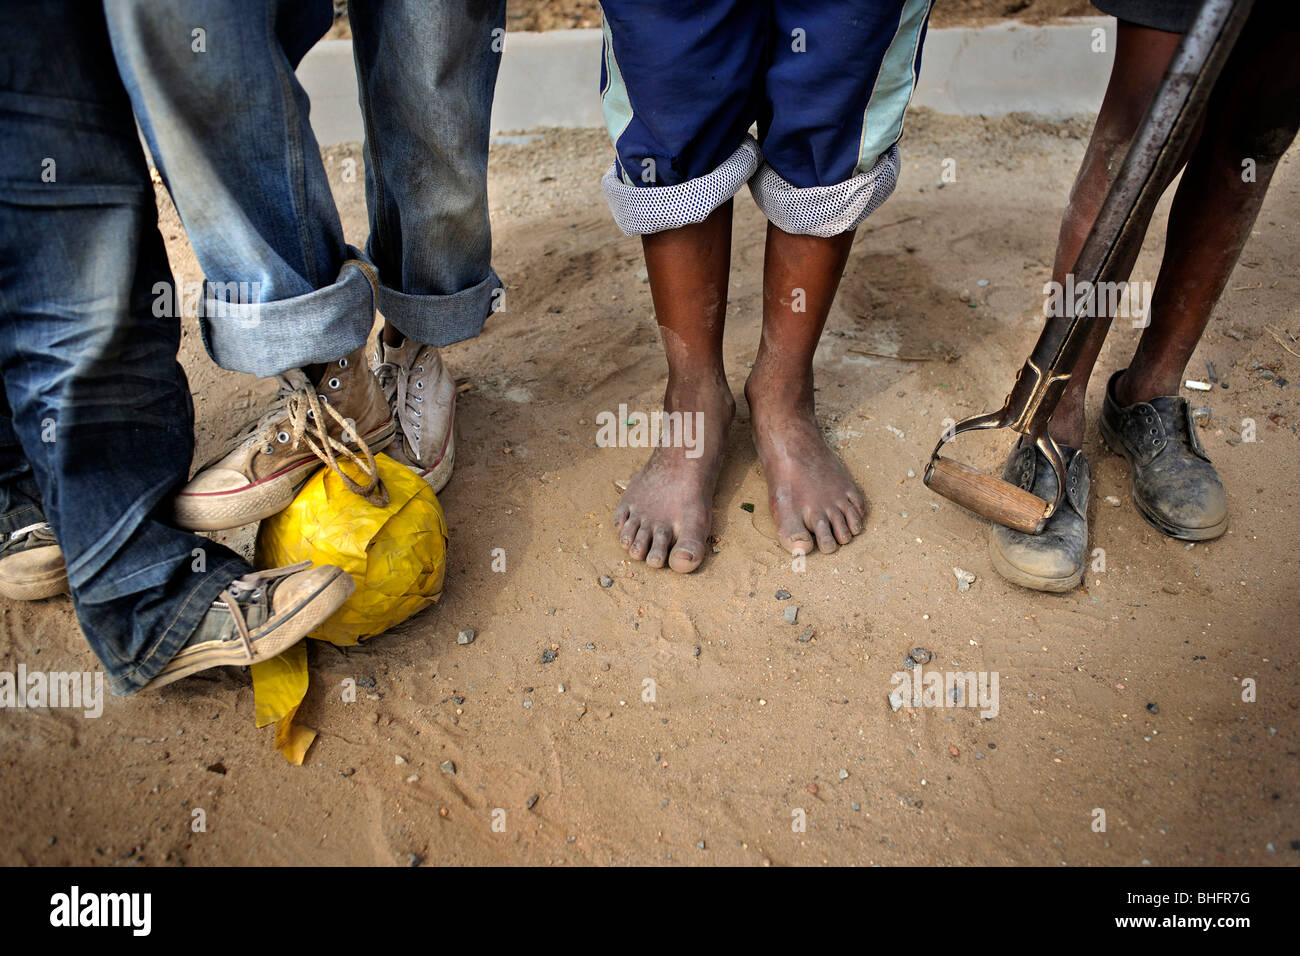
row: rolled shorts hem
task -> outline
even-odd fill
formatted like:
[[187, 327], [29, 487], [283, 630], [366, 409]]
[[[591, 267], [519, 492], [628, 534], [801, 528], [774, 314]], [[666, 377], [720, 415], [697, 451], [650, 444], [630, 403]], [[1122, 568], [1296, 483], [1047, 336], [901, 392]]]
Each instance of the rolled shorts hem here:
[[374, 268], [359, 250], [349, 249], [352, 257], [343, 264], [335, 283], [301, 296], [269, 302], [226, 301], [214, 295], [216, 287], [206, 282], [201, 323], [204, 344], [213, 360], [224, 369], [268, 377], [308, 365], [329, 363], [364, 346], [374, 323], [378, 284]]
[[841, 183], [829, 186], [798, 187], [791, 184], [765, 162], [748, 182], [755, 202], [773, 224], [787, 233], [828, 238], [854, 229], [885, 202], [897, 185], [900, 163], [899, 149], [895, 144], [881, 154], [872, 168]]
[[487, 277], [475, 285], [449, 295], [428, 295], [403, 293], [380, 283], [378, 294], [379, 312], [404, 335], [415, 342], [440, 348], [475, 337], [481, 333], [487, 318], [492, 312], [504, 310], [504, 300], [499, 290], [504, 289], [504, 283], [490, 267]]
[[760, 166], [762, 158], [757, 141], [748, 134], [737, 149], [712, 172], [671, 186], [635, 186], [621, 180], [617, 162], [604, 174], [601, 184], [616, 222], [625, 235], [631, 236], [651, 234], [702, 222], [717, 209], [734, 197]]

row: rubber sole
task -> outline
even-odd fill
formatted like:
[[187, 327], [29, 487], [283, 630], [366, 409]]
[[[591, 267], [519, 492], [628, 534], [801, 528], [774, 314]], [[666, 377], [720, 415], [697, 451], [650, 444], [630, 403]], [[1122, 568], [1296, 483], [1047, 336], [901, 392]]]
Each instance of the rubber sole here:
[[1102, 417], [1099, 421], [1099, 431], [1110, 450], [1125, 459], [1130, 469], [1130, 493], [1138, 512], [1147, 522], [1167, 536], [1180, 540], [1197, 541], [1211, 540], [1223, 536], [1229, 523], [1226, 514], [1222, 521], [1216, 525], [1205, 528], [1186, 528], [1171, 524], [1158, 515], [1143, 499], [1136, 486], [1136, 478], [1134, 466], [1122, 443]]
[[[180, 528], [195, 531], [216, 531], [239, 527], [273, 516], [288, 507], [301, 488], [323, 463], [313, 456], [281, 474], [245, 487], [222, 492], [195, 494], [178, 493], [173, 504], [173, 518]], [[363, 437], [371, 451], [377, 453], [390, 445], [396, 433], [396, 421], [390, 418], [386, 423]]]
[[30, 576], [21, 581], [8, 579], [0, 575], [0, 596], [21, 601], [33, 601], [70, 593], [70, 588], [65, 567], [60, 567], [44, 574]]
[[1080, 568], [1076, 574], [1066, 578], [1051, 578], [1030, 574], [1010, 563], [1001, 553], [996, 543], [996, 539], [991, 536], [989, 551], [992, 564], [999, 575], [1010, 582], [1019, 586], [1039, 591], [1053, 593], [1064, 593], [1076, 589], [1082, 582], [1086, 566]]
[[355, 584], [350, 576], [337, 567], [333, 574], [316, 590], [292, 607], [277, 614], [269, 621], [252, 632], [253, 660], [248, 660], [241, 641], [210, 642], [180, 651], [144, 689], [157, 689], [204, 670], [219, 666], [244, 666], [272, 658], [296, 644], [330, 617], [355, 592]]

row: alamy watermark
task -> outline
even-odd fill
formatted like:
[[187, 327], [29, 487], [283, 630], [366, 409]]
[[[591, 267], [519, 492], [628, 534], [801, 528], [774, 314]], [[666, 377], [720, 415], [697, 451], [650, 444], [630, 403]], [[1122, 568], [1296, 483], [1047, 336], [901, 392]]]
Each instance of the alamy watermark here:
[[103, 712], [103, 672], [28, 671], [25, 664], [19, 663], [16, 672], [0, 671], [0, 708], [62, 708], [81, 709], [86, 718], [99, 718]]
[[594, 417], [597, 426], [596, 443], [598, 447], [628, 447], [635, 448], [658, 447], [680, 447], [686, 449], [686, 458], [699, 458], [703, 453], [704, 412], [700, 411], [692, 412], [629, 412], [627, 404], [620, 404], [617, 412], [601, 411]]
[[1105, 281], [1096, 283], [1086, 280], [1076, 282], [1074, 274], [1066, 274], [1065, 283], [1050, 281], [1043, 286], [1045, 316], [1049, 318], [1064, 318], [1072, 316], [1083, 318], [1132, 318], [1135, 328], [1145, 328], [1154, 286], [1152, 282], [1117, 282]]
[[946, 672], [935, 669], [924, 671], [920, 663], [912, 669], [895, 672], [891, 679], [894, 687], [889, 696], [891, 707], [896, 710], [902, 707], [919, 707], [934, 708], [957, 707], [979, 708], [981, 717], [992, 719], [999, 714], [999, 673], [982, 671]]

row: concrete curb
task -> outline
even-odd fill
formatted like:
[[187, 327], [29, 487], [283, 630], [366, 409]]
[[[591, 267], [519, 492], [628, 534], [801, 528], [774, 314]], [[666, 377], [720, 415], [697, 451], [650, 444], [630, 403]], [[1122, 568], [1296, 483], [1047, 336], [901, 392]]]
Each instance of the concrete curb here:
[[[980, 28], [930, 29], [913, 105], [956, 115], [1001, 115], [1016, 111], [1056, 117], [1095, 112], [1101, 102], [1113, 57], [1115, 35], [1113, 18], [1097, 16], [1039, 28], [1007, 22]], [[511, 33], [507, 35], [491, 122], [493, 132], [550, 127], [599, 127], [603, 125], [598, 92], [601, 30], [590, 29], [535, 33]], [[297, 72], [312, 100], [312, 121], [321, 146], [363, 139], [350, 40], [321, 41], [306, 57]]]

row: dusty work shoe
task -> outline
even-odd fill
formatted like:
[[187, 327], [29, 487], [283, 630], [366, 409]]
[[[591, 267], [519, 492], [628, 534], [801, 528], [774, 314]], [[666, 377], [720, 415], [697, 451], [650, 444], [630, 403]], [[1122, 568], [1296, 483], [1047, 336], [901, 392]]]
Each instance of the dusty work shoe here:
[[450, 481], [455, 457], [454, 417], [457, 392], [454, 379], [444, 366], [438, 348], [413, 342], [408, 338], [399, 346], [389, 346], [380, 341], [375, 358], [375, 371], [399, 429], [399, 435], [386, 453], [408, 467], [430, 484], [436, 493]]
[[0, 595], [16, 600], [36, 600], [70, 592], [63, 554], [48, 523], [40, 522], [0, 536]]
[[233, 528], [274, 515], [289, 505], [300, 488], [322, 463], [336, 468], [339, 455], [357, 462], [367, 475], [374, 475], [373, 454], [390, 444], [397, 427], [379, 384], [365, 363], [364, 350], [360, 349], [328, 365], [317, 383], [311, 384], [300, 370], [292, 369], [280, 376], [280, 396], [271, 410], [236, 439], [235, 447], [199, 470], [174, 500], [175, 521], [185, 529], [205, 531]]
[[[1015, 584], [1040, 591], [1063, 592], [1072, 590], [1081, 583], [1086, 563], [1088, 534], [1087, 517], [1090, 483], [1090, 468], [1081, 450], [1059, 446], [1066, 465], [1067, 487], [1063, 500], [1040, 534], [1028, 534], [994, 524], [990, 536], [990, 555], [994, 567], [1001, 576]], [[1058, 484], [1056, 475], [1045, 455], [1034, 446], [1019, 446], [1013, 450], [1004, 469], [1003, 479], [1049, 502], [1054, 499]]]
[[353, 579], [337, 566], [301, 564], [251, 573], [231, 582], [206, 613], [188, 642], [147, 686], [153, 689], [216, 666], [243, 666], [270, 659], [300, 641], [332, 615], [355, 591]]
[[1225, 491], [1220, 478], [1201, 445], [1188, 401], [1180, 396], [1163, 396], [1122, 408], [1115, 399], [1115, 387], [1122, 370], [1110, 378], [1099, 424], [1102, 436], [1112, 450], [1128, 459], [1132, 474], [1132, 496], [1137, 509], [1148, 522], [1170, 537], [1195, 541], [1221, 537], [1228, 525], [1228, 515]]

